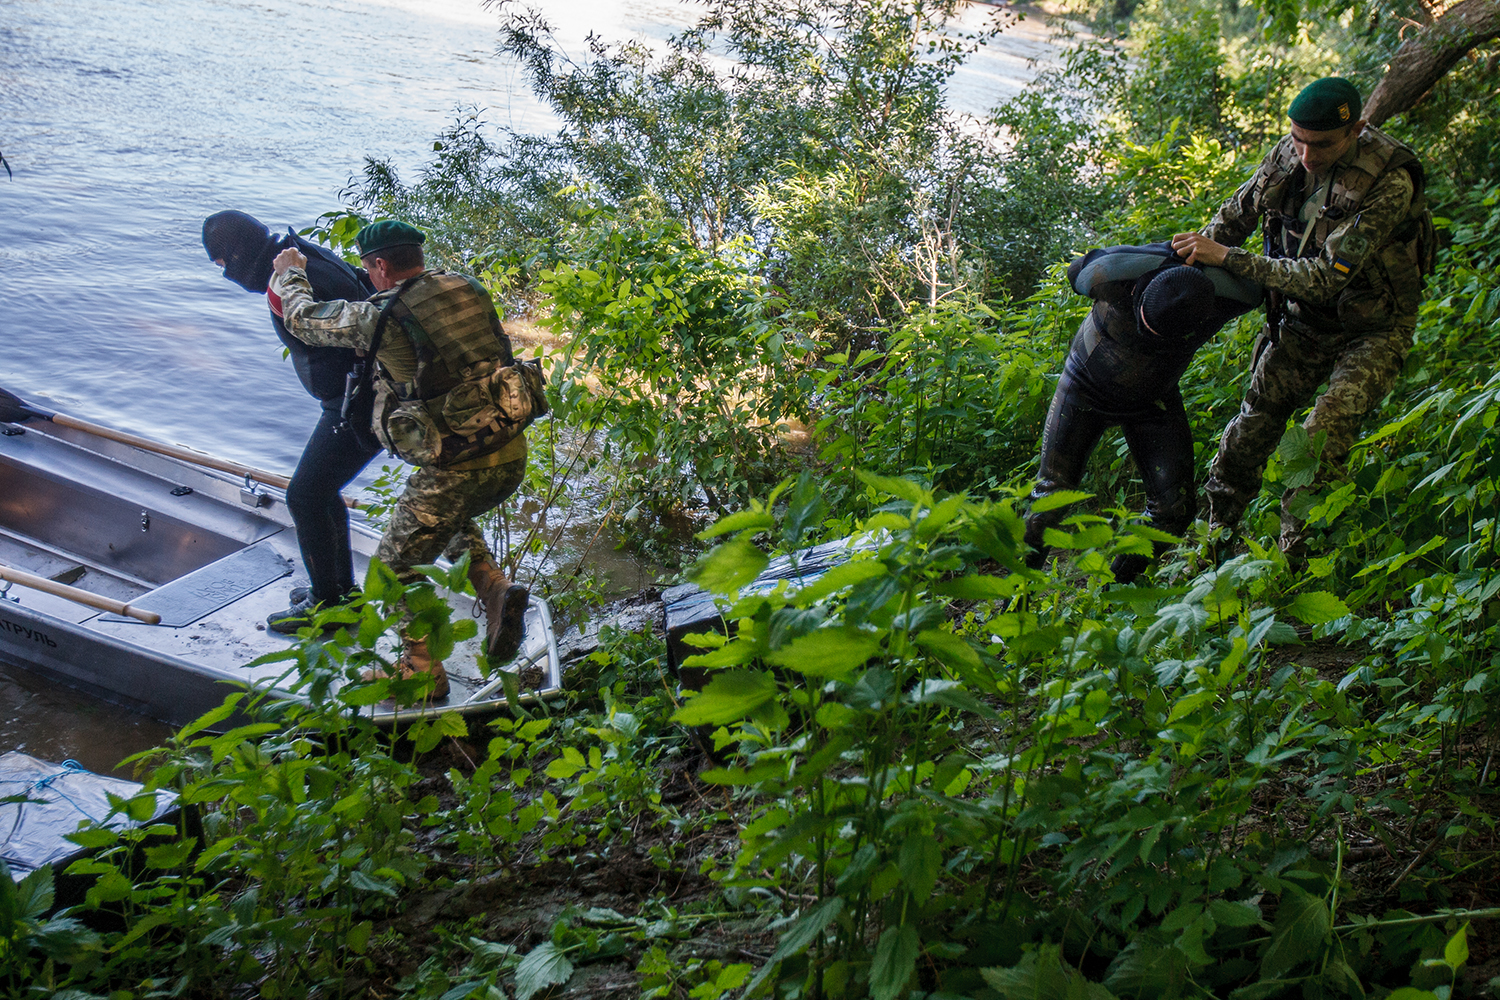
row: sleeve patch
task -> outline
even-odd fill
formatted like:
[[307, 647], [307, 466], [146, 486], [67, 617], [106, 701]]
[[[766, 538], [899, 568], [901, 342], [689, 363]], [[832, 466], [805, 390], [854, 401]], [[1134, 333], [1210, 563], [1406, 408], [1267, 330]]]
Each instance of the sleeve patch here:
[[1333, 268], [1341, 274], [1350, 274], [1353, 268], [1353, 264], [1348, 260], [1341, 256], [1335, 256], [1333, 263]]
[[1356, 228], [1350, 228], [1343, 236], [1339, 246], [1341, 254], [1349, 258], [1357, 259], [1361, 257], [1369, 247], [1369, 239]]

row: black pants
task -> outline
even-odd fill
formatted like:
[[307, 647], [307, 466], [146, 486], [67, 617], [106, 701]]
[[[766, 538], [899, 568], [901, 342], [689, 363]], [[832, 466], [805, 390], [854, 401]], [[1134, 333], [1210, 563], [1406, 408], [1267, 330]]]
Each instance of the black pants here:
[[[1090, 454], [1107, 428], [1119, 424], [1143, 479], [1147, 496], [1147, 514], [1155, 528], [1178, 535], [1191, 524], [1197, 510], [1193, 481], [1193, 440], [1181, 396], [1176, 384], [1158, 399], [1139, 404], [1098, 397], [1066, 369], [1055, 392], [1044, 428], [1039, 477], [1031, 496], [1033, 502], [1059, 491], [1078, 489]], [[1065, 507], [1027, 516], [1025, 538], [1032, 551], [1027, 563], [1038, 569], [1045, 560], [1044, 532], [1064, 520], [1070, 512]], [[1119, 582], [1132, 581], [1151, 561], [1145, 555], [1120, 555], [1110, 567]], [[1156, 542], [1154, 551], [1158, 556], [1169, 546]]]
[[296, 528], [303, 564], [309, 576], [314, 602], [336, 602], [346, 597], [354, 588], [347, 508], [340, 493], [379, 450], [361, 445], [347, 428], [339, 430], [341, 400], [325, 401], [321, 416], [305, 447], [287, 491], [288, 508]]

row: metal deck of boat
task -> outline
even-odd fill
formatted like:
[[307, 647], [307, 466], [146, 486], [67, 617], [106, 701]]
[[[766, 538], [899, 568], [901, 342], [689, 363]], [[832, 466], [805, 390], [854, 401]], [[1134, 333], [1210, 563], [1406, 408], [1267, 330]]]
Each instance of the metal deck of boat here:
[[[267, 617], [285, 608], [293, 570], [303, 577], [295, 532], [281, 492], [259, 486], [259, 506], [244, 503], [241, 482], [231, 476], [54, 425], [29, 423], [22, 434], [0, 436], [0, 563], [163, 614], [163, 623], [152, 627], [15, 585], [0, 595], [0, 657], [174, 725], [189, 722], [220, 703], [230, 690], [222, 681], [269, 684], [287, 668], [285, 663], [248, 667], [255, 658], [286, 649], [292, 640], [264, 629]], [[446, 662], [453, 693], [434, 705], [394, 710], [388, 702], [371, 710], [378, 722], [395, 722], [446, 711], [483, 714], [505, 706], [499, 677], [483, 677], [476, 663], [480, 638], [463, 642]], [[548, 697], [561, 689], [561, 674], [549, 610], [543, 600], [532, 598], [522, 652], [506, 670], [540, 669], [540, 681], [523, 698]], [[356, 518], [350, 530], [357, 579], [362, 578], [380, 536]], [[473, 598], [451, 597], [456, 617], [473, 614]]]

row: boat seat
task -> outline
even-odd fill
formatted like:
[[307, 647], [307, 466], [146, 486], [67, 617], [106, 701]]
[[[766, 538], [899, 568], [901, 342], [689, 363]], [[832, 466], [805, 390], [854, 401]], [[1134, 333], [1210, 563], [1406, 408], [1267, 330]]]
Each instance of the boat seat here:
[[[161, 615], [161, 626], [180, 628], [187, 626], [276, 580], [291, 574], [295, 565], [276, 551], [266, 539], [236, 551], [130, 601], [131, 607]], [[102, 621], [141, 623], [124, 616], [102, 615]]]

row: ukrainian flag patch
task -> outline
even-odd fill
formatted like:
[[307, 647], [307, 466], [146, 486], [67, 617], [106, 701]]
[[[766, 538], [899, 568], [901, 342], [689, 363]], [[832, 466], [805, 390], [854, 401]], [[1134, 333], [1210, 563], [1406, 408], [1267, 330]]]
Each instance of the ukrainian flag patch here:
[[1347, 274], [1351, 272], [1353, 268], [1353, 264], [1348, 260], [1342, 257], [1336, 256], [1333, 262], [1333, 266], [1335, 270], [1342, 274]]

